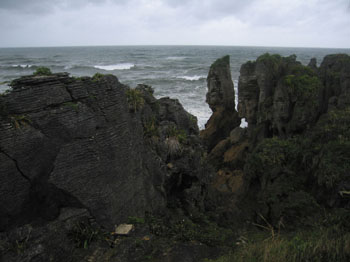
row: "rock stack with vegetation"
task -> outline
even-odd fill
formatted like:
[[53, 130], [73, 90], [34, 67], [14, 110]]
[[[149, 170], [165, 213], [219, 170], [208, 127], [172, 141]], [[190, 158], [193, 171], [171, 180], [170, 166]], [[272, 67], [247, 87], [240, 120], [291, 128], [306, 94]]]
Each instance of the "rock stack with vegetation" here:
[[208, 87], [208, 92], [206, 96], [206, 101], [213, 112], [213, 113], [206, 125], [206, 129], [201, 132], [201, 137], [203, 141], [207, 146], [210, 151], [218, 142], [227, 137], [232, 129], [240, 124], [240, 120], [235, 109], [235, 93], [231, 75], [229, 60], [229, 56], [225, 56], [217, 60], [215, 63], [211, 65], [207, 79]]
[[[242, 245], [230, 256], [224, 257], [219, 261], [346, 261], [350, 259], [350, 174], [350, 105], [350, 57], [346, 55], [330, 55], [325, 57], [319, 68], [315, 67], [315, 60], [307, 67], [296, 61], [296, 56], [284, 57], [277, 55], [264, 54], [255, 61], [242, 64], [238, 90], [239, 94], [238, 115], [249, 123], [247, 128], [236, 127], [209, 152], [209, 160], [216, 168], [217, 174], [212, 184], [218, 196], [215, 203], [222, 211], [216, 219], [226, 219], [225, 224], [234, 221], [240, 225], [245, 223], [247, 232], [242, 234]], [[262, 241], [261, 232], [249, 233], [255, 227], [267, 230], [270, 237]]]
[[[167, 98], [155, 99], [151, 86], [143, 85], [131, 88], [120, 83], [115, 76], [97, 74], [92, 77], [74, 78], [65, 73], [53, 73], [42, 67], [34, 75], [19, 78], [11, 83], [12, 91], [0, 95], [0, 260], [5, 261], [285, 261], [350, 261], [350, 57], [346, 55], [326, 55], [319, 68], [314, 58], [307, 67], [296, 61], [296, 56], [284, 57], [266, 54], [256, 60], [242, 64], [238, 90], [239, 99], [237, 111], [228, 55], [220, 59], [210, 67], [206, 100], [214, 113], [203, 130], [199, 133], [196, 117], [186, 112], [177, 100]], [[240, 127], [242, 117], [248, 122], [248, 128]]]

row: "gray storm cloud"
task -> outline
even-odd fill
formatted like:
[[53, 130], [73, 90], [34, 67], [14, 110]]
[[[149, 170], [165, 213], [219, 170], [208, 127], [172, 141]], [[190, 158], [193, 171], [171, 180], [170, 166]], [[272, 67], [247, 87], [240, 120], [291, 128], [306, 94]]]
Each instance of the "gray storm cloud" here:
[[249, 45], [337, 47], [349, 47], [350, 39], [350, 0], [296, 0], [292, 1], [272, 0], [98, 0], [53, 0], [49, 1], [39, 0], [0, 0], [0, 46], [37, 46], [80, 45], [157, 44]]
[[[61, 9], [74, 8], [72, 9], [81, 8], [90, 4], [98, 4], [103, 5], [109, 0], [50, 0], [46, 1], [44, 0], [0, 0], [0, 9], [17, 12], [38, 14], [39, 13], [49, 13]], [[128, 0], [112, 0], [116, 4], [124, 4], [128, 2]]]

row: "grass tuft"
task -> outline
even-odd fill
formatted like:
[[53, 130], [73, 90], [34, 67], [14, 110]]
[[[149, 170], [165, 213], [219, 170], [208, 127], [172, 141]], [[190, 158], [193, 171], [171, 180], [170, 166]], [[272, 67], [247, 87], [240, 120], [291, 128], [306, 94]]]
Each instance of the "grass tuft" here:
[[127, 100], [129, 105], [129, 108], [132, 112], [136, 112], [142, 109], [144, 105], [145, 102], [143, 96], [142, 97], [142, 92], [136, 89], [133, 89], [131, 88], [126, 91]]

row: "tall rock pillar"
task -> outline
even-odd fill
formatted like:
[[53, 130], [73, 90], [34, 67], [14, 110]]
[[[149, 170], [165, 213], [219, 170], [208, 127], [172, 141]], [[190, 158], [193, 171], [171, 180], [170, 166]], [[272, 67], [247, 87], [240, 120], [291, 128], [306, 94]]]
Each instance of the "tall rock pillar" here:
[[229, 56], [224, 56], [214, 62], [211, 66], [207, 79], [208, 91], [206, 97], [206, 101], [213, 112], [213, 113], [205, 126], [205, 130], [202, 131], [200, 135], [204, 142], [207, 146], [209, 151], [222, 140], [226, 138], [230, 135], [230, 131], [236, 127], [239, 126], [241, 121], [235, 108], [235, 94], [230, 69], [230, 65]]

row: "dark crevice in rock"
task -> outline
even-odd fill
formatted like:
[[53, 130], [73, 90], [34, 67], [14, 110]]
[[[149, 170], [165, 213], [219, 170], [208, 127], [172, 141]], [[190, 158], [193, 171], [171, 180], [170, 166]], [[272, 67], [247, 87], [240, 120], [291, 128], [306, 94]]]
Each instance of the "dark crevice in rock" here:
[[70, 90], [68, 85], [66, 83], [65, 88], [65, 89], [70, 96], [73, 103], [74, 102], [80, 101], [78, 99], [74, 98], [74, 97], [71, 90]]
[[38, 180], [34, 180], [30, 188], [30, 192], [26, 200], [22, 205], [21, 212], [12, 218], [10, 224], [7, 225], [8, 229], [13, 228], [13, 227], [30, 223], [33, 224], [44, 225], [49, 221], [53, 221], [59, 216], [61, 208], [67, 207], [76, 208], [85, 208], [85, 206], [76, 198], [69, 193], [63, 190], [58, 188], [51, 184], [44, 181]]
[[58, 188], [51, 184], [44, 181], [38, 181], [33, 183], [28, 203], [25, 203], [33, 213], [33, 218], [35, 219], [36, 215], [48, 221], [53, 220], [59, 215], [60, 208], [69, 207], [86, 208], [77, 198], [73, 196], [69, 193], [63, 190]]
[[[185, 205], [187, 201], [185, 191], [193, 186], [194, 184], [199, 182], [197, 177], [196, 177], [186, 174], [178, 173], [180, 174], [173, 174], [167, 182], [166, 189], [168, 200], [168, 204], [170, 207], [174, 207], [178, 206], [178, 202], [179, 200], [182, 205]], [[202, 191], [203, 189], [204, 188], [199, 189]]]
[[29, 177], [25, 175], [23, 171], [20, 168], [17, 160], [13, 158], [8, 154], [0, 148], [0, 153], [1, 153], [11, 160], [12, 161], [13, 161], [15, 165], [17, 170], [22, 176], [24, 178], [29, 181], [30, 184], [31, 182], [31, 181]]

